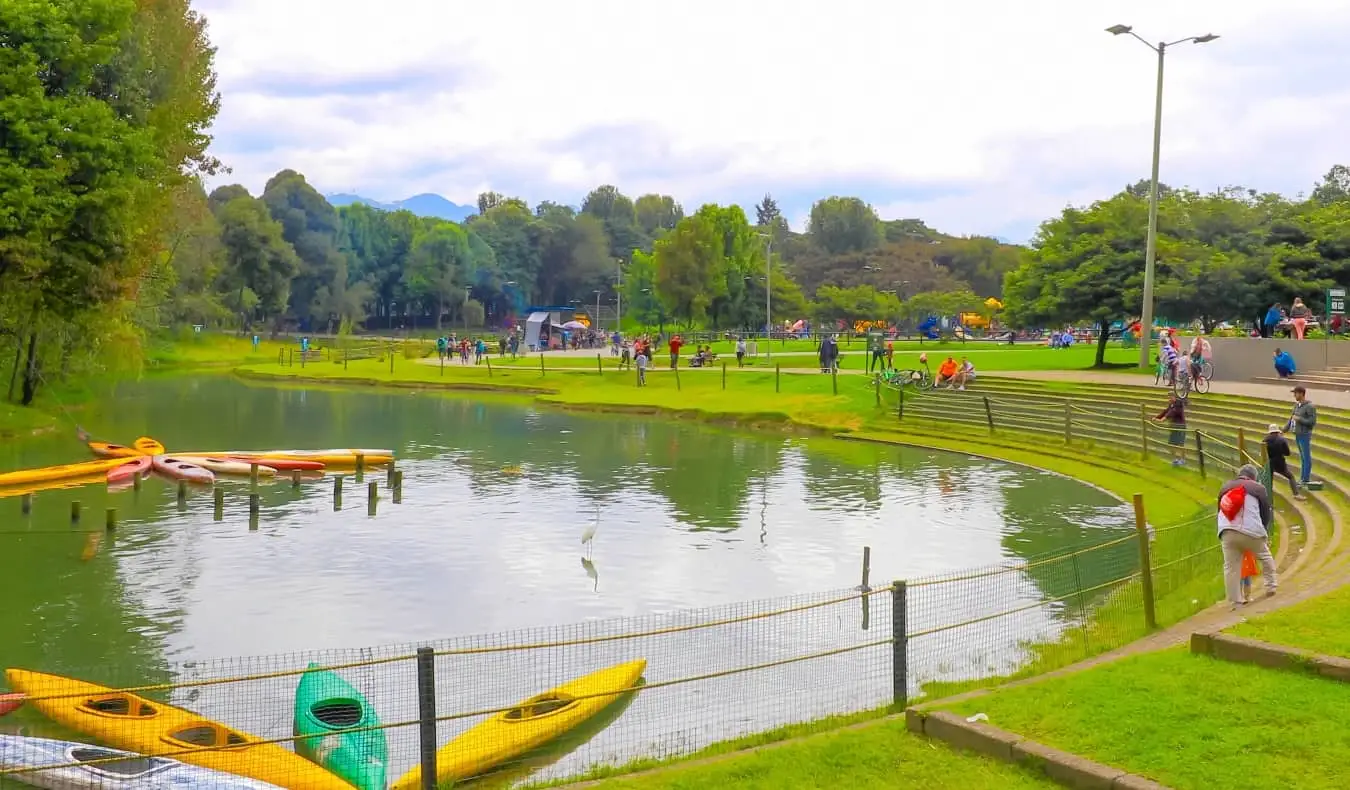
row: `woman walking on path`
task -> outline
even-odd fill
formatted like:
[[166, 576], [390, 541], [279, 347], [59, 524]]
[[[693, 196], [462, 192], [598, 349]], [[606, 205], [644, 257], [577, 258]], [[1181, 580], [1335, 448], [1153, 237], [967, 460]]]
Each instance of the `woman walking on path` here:
[[1172, 466], [1182, 466], [1185, 462], [1186, 423], [1185, 410], [1185, 400], [1177, 397], [1175, 392], [1170, 392], [1168, 406], [1155, 417], [1155, 421], [1166, 421], [1171, 429], [1168, 443], [1172, 446], [1174, 458], [1172, 462]]
[[1282, 475], [1289, 481], [1293, 494], [1296, 499], [1302, 500], [1306, 498], [1301, 492], [1299, 483], [1287, 465], [1287, 459], [1292, 455], [1288, 442], [1283, 436], [1283, 432], [1278, 425], [1270, 424], [1264, 442], [1266, 453], [1272, 472], [1272, 488], [1274, 475]]
[[1294, 431], [1296, 444], [1300, 455], [1301, 472], [1300, 483], [1305, 486], [1310, 482], [1312, 462], [1311, 455], [1311, 439], [1317, 420], [1317, 413], [1315, 405], [1307, 399], [1305, 386], [1299, 385], [1292, 389], [1295, 405], [1288, 426]]
[[1223, 554], [1225, 589], [1228, 600], [1235, 608], [1247, 603], [1242, 584], [1242, 565], [1244, 552], [1250, 551], [1259, 563], [1267, 597], [1274, 596], [1277, 588], [1275, 560], [1269, 549], [1269, 528], [1273, 518], [1273, 512], [1268, 491], [1257, 480], [1259, 473], [1255, 466], [1248, 464], [1239, 469], [1237, 478], [1227, 483], [1221, 488], [1218, 500], [1217, 526]]

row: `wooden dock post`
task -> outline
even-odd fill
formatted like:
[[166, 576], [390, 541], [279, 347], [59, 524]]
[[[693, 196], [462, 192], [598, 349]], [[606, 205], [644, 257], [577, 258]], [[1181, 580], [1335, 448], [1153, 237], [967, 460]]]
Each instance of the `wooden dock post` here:
[[77, 500], [71, 502], [70, 514], [71, 522], [74, 523], [79, 523], [81, 516], [81, 503]]
[[368, 483], [368, 515], [372, 517], [376, 515], [378, 502], [378, 484], [375, 480]]
[[293, 488], [297, 489], [301, 487], [302, 475], [301, 470], [293, 470], [291, 482]]
[[117, 510], [114, 508], [107, 508], [105, 515], [105, 530], [108, 532], [112, 532], [116, 529], [117, 517]]
[[215, 485], [213, 493], [214, 504], [213, 511], [213, 520], [218, 521], [223, 520], [224, 498], [224, 491], [222, 487]]
[[30, 493], [26, 493], [21, 496], [20, 502], [21, 514], [26, 516], [31, 514], [32, 509], [33, 495]]

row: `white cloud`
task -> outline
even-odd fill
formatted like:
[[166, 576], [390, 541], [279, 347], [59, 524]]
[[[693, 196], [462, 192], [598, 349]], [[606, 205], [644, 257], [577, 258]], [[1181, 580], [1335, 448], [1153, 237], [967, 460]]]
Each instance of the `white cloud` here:
[[860, 0], [758, 2], [698, 0], [675, 4], [586, 0], [565, 4], [528, 0], [473, 3], [438, 0], [215, 0], [198, 4], [211, 20], [225, 105], [217, 126], [217, 151], [254, 190], [281, 166], [297, 168], [325, 191], [352, 190], [387, 200], [429, 190], [466, 203], [485, 185], [533, 200], [577, 201], [592, 185], [614, 181], [626, 192], [667, 191], [691, 206], [708, 200], [752, 202], [766, 191], [796, 197], [795, 216], [814, 195], [860, 193], [890, 214], [921, 217], [956, 232], [1024, 232], [1065, 204], [1101, 197], [1147, 174], [1153, 106], [1155, 57], [1137, 41], [1103, 32], [1110, 23], [1126, 22], [1151, 39], [1217, 32], [1224, 37], [1205, 46], [1179, 45], [1168, 59], [1163, 179], [1205, 189], [1236, 182], [1282, 191], [1305, 189], [1335, 161], [1350, 112], [1350, 89], [1341, 84], [1350, 59], [1340, 42], [1350, 31], [1350, 5], [1341, 0], [1133, 2], [955, 0], [921, 5]]

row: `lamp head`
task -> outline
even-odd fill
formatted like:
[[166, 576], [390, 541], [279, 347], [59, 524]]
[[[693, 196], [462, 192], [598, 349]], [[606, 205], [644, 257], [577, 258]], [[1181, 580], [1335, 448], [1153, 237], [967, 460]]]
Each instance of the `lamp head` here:
[[1116, 35], [1128, 34], [1132, 32], [1132, 28], [1133, 27], [1121, 24], [1117, 24], [1110, 27], [1106, 28], [1106, 32]]
[[1198, 44], [1208, 43], [1217, 39], [1221, 36], [1209, 33], [1204, 35], [1193, 38], [1193, 43]]

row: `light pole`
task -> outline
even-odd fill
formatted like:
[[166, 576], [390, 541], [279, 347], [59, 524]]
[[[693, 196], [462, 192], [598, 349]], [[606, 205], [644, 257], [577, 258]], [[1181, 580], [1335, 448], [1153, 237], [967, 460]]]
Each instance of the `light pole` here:
[[595, 316], [593, 322], [593, 328], [598, 330], [600, 326], [599, 316], [600, 312], [600, 301], [602, 290], [598, 289], [594, 291], [596, 298], [596, 307]]
[[1149, 368], [1152, 337], [1153, 309], [1153, 292], [1155, 275], [1157, 220], [1159, 197], [1159, 174], [1165, 55], [1168, 48], [1186, 42], [1201, 44], [1216, 40], [1220, 36], [1210, 33], [1199, 36], [1188, 37], [1171, 42], [1160, 42], [1154, 45], [1134, 32], [1131, 26], [1116, 24], [1105, 30], [1113, 35], [1130, 35], [1157, 53], [1157, 76], [1152, 155], [1152, 161], [1143, 300], [1140, 324], [1140, 368]]
[[470, 299], [471, 286], [465, 286], [465, 297], [463, 311], [464, 326], [466, 334], [468, 333], [468, 314], [467, 310]]
[[771, 359], [772, 333], [771, 290], [772, 234], [759, 233], [766, 241], [766, 274], [765, 278], [766, 290], [766, 358]]
[[622, 333], [621, 323], [622, 309], [622, 289], [623, 285], [622, 276], [622, 259], [616, 259], [616, 267], [617, 271], [616, 282], [616, 316], [615, 333]]

